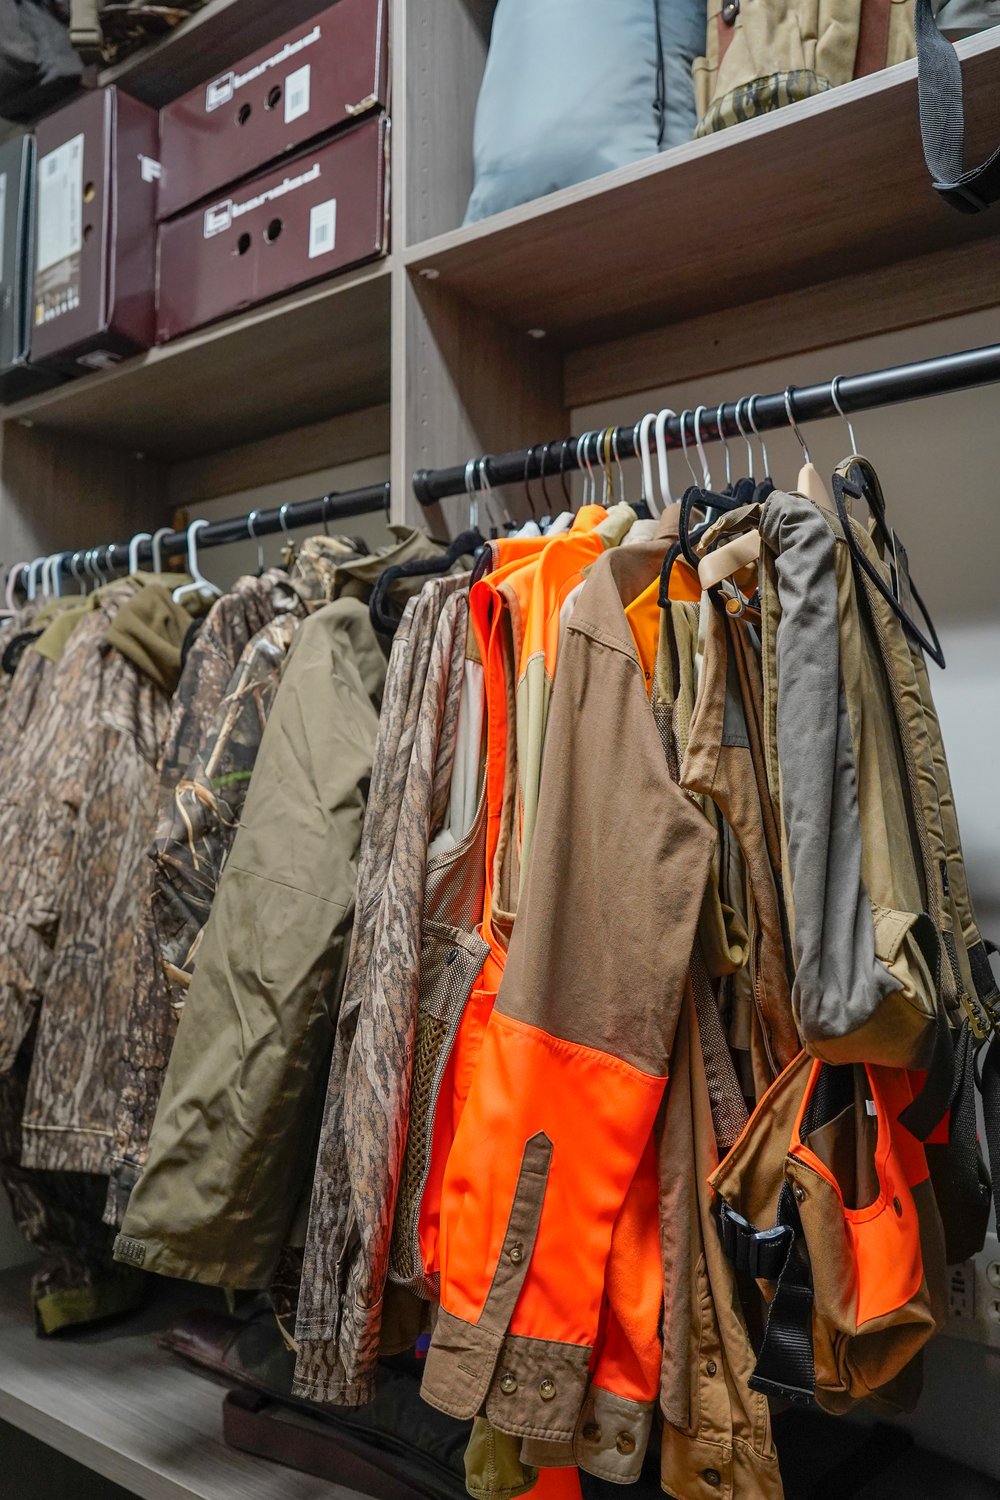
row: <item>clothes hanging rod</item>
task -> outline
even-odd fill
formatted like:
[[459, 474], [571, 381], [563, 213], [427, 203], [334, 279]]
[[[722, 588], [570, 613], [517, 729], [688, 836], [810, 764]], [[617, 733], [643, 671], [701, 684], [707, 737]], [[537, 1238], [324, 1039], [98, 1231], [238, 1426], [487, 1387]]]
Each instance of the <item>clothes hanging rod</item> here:
[[[836, 378], [836, 398], [845, 416], [1000, 381], [1000, 343], [856, 375]], [[476, 459], [472, 465], [415, 472], [412, 482], [415, 496], [426, 507], [444, 498], [467, 493], [467, 471], [474, 489], [483, 490], [483, 472], [489, 485], [504, 486], [539, 478], [556, 479], [560, 473], [581, 469], [576, 437], [537, 444], [532, 448]], [[739, 403], [705, 404], [699, 426], [703, 442], [752, 435], [752, 426], [763, 433], [790, 427], [785, 392], [744, 398]], [[789, 388], [792, 415], [798, 424], [839, 416], [833, 394], [833, 382]], [[665, 429], [667, 449], [682, 447], [681, 422], [686, 419], [686, 442], [691, 449], [696, 441], [693, 409], [668, 419]], [[610, 443], [621, 459], [637, 457], [637, 424], [611, 429]], [[650, 430], [650, 449], [656, 451], [655, 432]]]
[[[388, 509], [390, 487], [388, 481], [341, 493], [332, 492], [322, 497], [258, 511], [212, 523], [200, 529], [196, 539], [199, 554], [204, 548], [222, 546], [311, 526], [318, 526]], [[60, 572], [73, 577], [71, 561], [95, 553], [104, 567], [117, 570], [127, 566], [129, 545], [128, 541], [62, 553], [59, 564]], [[187, 549], [187, 530], [171, 531], [162, 538], [160, 552], [163, 558], [185, 554]], [[151, 563], [153, 557], [151, 541], [143, 541], [136, 550], [139, 562]]]

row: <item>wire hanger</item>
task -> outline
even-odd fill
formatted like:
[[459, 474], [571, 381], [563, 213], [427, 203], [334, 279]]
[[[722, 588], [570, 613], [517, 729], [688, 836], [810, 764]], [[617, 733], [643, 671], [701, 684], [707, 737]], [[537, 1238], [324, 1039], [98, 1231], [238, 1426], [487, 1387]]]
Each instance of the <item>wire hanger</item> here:
[[[264, 553], [262, 544], [254, 529], [256, 520], [260, 510], [254, 509], [249, 512], [247, 519], [247, 527], [250, 539], [256, 541], [257, 551], [257, 561], [256, 576], [259, 578], [263, 576], [265, 569]], [[326, 511], [324, 498], [324, 528]]]
[[747, 405], [747, 414], [750, 425], [759, 443], [764, 465], [764, 480], [768, 479], [771, 473], [769, 459], [765, 441], [756, 423], [755, 414], [756, 404], [761, 397], [757, 393], [749, 398]]
[[716, 413], [716, 424], [718, 436], [723, 445], [724, 451], [725, 471], [727, 488], [731, 490], [732, 486], [732, 466], [729, 440], [724, 429], [724, 410], [725, 402], [719, 404]]
[[831, 380], [830, 393], [831, 400], [837, 412], [846, 423], [848, 430], [851, 444], [852, 456], [858, 456], [860, 452], [853, 425], [850, 418], [844, 411], [839, 398], [838, 389], [844, 378], [841, 374]]
[[803, 462], [798, 475], [796, 490], [816, 505], [829, 509], [832, 503], [828, 490], [819, 472], [812, 461], [808, 447], [795, 419], [793, 405], [794, 387], [789, 384], [784, 393], [784, 402], [789, 424], [802, 450]]
[[83, 555], [82, 551], [76, 551], [71, 554], [69, 562], [70, 571], [78, 586], [79, 592], [83, 596], [86, 592], [86, 582], [84, 577], [79, 570]]
[[221, 596], [222, 590], [205, 578], [199, 567], [197, 551], [197, 533], [211, 524], [204, 518], [194, 521], [187, 527], [187, 555], [188, 569], [192, 582], [181, 586], [174, 590], [172, 598], [176, 602], [193, 593], [203, 590], [215, 597]]

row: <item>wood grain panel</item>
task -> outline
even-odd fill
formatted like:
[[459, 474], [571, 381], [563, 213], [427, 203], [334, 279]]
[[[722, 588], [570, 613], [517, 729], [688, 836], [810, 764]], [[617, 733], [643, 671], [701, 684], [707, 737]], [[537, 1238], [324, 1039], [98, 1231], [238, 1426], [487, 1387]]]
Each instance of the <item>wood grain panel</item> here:
[[[442, 286], [521, 330], [542, 326], [569, 348], [769, 297], [996, 233], [999, 209], [974, 216], [958, 214], [933, 193], [923, 160], [918, 129], [915, 63], [905, 63], [806, 101], [414, 247], [405, 256], [412, 268], [436, 270]], [[970, 159], [995, 146], [1000, 133], [1000, 27], [959, 44], [964, 65]]]
[[17, 421], [30, 419], [37, 428], [91, 437], [118, 448], [172, 461], [196, 456], [386, 401], [389, 382], [389, 262], [384, 261], [290, 296], [159, 347], [101, 373], [90, 375], [2, 410], [4, 417]]
[[765, 358], [778, 358], [861, 337], [871, 336], [1000, 305], [1000, 239], [994, 238], [965, 245], [748, 304], [736, 310], [716, 312], [570, 352], [565, 359], [565, 398], [569, 409], [659, 385], [744, 367]]

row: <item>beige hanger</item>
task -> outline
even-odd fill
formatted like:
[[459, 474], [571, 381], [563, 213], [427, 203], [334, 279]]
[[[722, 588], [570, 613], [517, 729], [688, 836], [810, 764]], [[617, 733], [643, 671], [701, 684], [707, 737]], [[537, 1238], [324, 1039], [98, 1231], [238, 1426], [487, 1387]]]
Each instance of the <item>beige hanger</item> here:
[[789, 424], [802, 449], [804, 462], [799, 472], [796, 488], [797, 492], [816, 505], [831, 509], [833, 504], [829, 491], [822, 477], [811, 460], [808, 448], [795, 420], [792, 403], [794, 387], [789, 385], [784, 392], [785, 406]]
[[[758, 530], [754, 529], [739, 536], [708, 553], [699, 561], [698, 576], [703, 589], [707, 590], [720, 584], [723, 580], [731, 578], [742, 588], [752, 590], [756, 583], [756, 564], [761, 554], [761, 537]], [[747, 577], [741, 579], [740, 575], [744, 569], [750, 570]]]

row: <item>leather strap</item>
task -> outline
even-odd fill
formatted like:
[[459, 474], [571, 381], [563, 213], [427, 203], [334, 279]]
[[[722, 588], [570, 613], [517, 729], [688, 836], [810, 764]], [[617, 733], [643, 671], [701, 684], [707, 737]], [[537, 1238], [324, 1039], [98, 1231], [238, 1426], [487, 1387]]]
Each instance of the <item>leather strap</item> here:
[[70, 0], [70, 39], [74, 47], [87, 62], [101, 61], [102, 56], [103, 37], [99, 14], [100, 8], [99, 0]]
[[858, 78], [883, 70], [886, 66], [887, 60], [892, 0], [862, 0], [860, 8], [858, 43], [853, 77]]
[[965, 129], [962, 70], [954, 45], [940, 32], [935, 19], [931, 0], [916, 0], [915, 33], [918, 63], [918, 89], [921, 133], [926, 164], [935, 190], [954, 208], [963, 213], [978, 213], [1000, 198], [1000, 146], [975, 168], [964, 169]]

